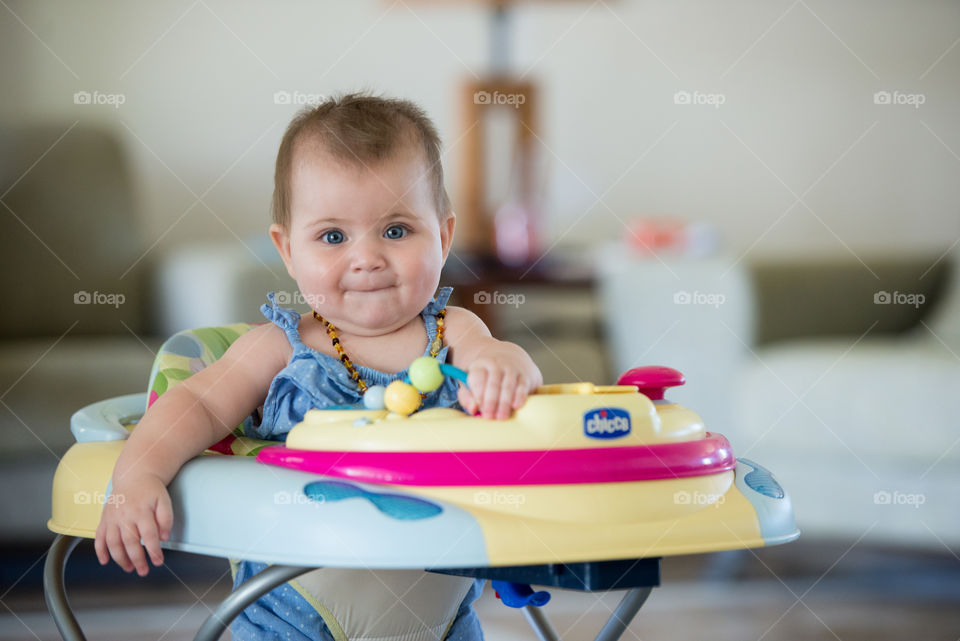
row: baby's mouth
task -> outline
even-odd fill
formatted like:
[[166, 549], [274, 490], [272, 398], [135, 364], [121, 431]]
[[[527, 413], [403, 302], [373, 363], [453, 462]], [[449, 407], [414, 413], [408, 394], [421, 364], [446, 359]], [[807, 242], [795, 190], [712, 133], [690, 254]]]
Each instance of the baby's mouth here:
[[357, 287], [349, 288], [348, 291], [359, 293], [374, 293], [382, 291], [389, 289], [393, 287], [393, 285], [380, 285], [382, 286], [366, 287]]

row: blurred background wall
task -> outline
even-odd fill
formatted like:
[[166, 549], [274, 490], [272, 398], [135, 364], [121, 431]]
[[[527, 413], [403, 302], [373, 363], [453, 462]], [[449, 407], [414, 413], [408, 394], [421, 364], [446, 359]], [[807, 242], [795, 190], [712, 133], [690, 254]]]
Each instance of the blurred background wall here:
[[[541, 86], [541, 139], [545, 147], [547, 242], [577, 243], [619, 237], [631, 215], [662, 214], [715, 223], [727, 249], [767, 255], [944, 249], [944, 237], [958, 235], [960, 122], [955, 116], [960, 97], [960, 50], [956, 43], [960, 4], [948, 0], [815, 2], [728, 1], [523, 3], [513, 9], [513, 69]], [[157, 253], [188, 239], [228, 239], [262, 233], [267, 224], [275, 150], [286, 124], [304, 97], [366, 88], [419, 101], [435, 119], [448, 147], [448, 185], [456, 199], [462, 126], [454, 98], [458, 86], [487, 69], [489, 16], [486, 4], [371, 0], [360, 2], [134, 2], [8, 0], [0, 10], [0, 118], [6, 121], [98, 122], [118, 132], [130, 154], [145, 245]], [[123, 104], [74, 104], [75, 92], [122, 94]], [[874, 93], [883, 91], [904, 104], [877, 104]], [[274, 102], [278, 90], [290, 93], [290, 104]]]

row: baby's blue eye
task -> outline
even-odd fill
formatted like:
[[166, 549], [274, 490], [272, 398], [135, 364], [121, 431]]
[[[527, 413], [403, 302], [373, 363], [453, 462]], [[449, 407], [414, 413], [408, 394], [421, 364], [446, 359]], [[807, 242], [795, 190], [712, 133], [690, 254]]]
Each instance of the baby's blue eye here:
[[407, 228], [401, 225], [392, 225], [385, 231], [384, 236], [389, 239], [399, 239], [404, 237], [408, 232]]
[[344, 235], [341, 231], [337, 230], [329, 230], [331, 231], [324, 232], [321, 237], [323, 241], [329, 244], [341, 244], [344, 240]]

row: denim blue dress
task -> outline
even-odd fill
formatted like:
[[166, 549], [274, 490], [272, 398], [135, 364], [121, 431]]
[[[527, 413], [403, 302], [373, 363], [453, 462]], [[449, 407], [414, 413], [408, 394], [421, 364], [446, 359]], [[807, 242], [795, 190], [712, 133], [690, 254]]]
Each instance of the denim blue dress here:
[[[282, 441], [290, 430], [302, 420], [306, 410], [362, 403], [362, 396], [344, 365], [336, 358], [317, 351], [302, 342], [299, 331], [300, 314], [294, 310], [277, 306], [273, 292], [267, 295], [271, 305], [265, 304], [260, 308], [265, 317], [284, 330], [293, 350], [289, 363], [276, 376], [270, 386], [259, 425], [247, 425], [247, 436]], [[261, 598], [242, 612], [230, 627], [233, 641], [335, 641], [320, 613], [288, 582]], [[480, 624], [472, 605], [482, 592], [484, 581], [476, 580], [462, 601], [446, 638], [452, 641], [483, 640]], [[453, 288], [443, 287], [421, 313], [426, 329], [424, 356], [430, 356], [430, 346], [436, 335], [436, 314], [445, 307]], [[457, 401], [457, 382], [448, 377], [441, 386], [423, 399], [422, 407], [460, 407]], [[368, 385], [386, 385], [407, 375], [407, 370], [390, 374], [355, 364], [355, 368]], [[249, 561], [231, 562], [234, 573], [234, 589], [266, 567], [264, 563]], [[443, 346], [436, 358], [445, 363], [449, 346]]]

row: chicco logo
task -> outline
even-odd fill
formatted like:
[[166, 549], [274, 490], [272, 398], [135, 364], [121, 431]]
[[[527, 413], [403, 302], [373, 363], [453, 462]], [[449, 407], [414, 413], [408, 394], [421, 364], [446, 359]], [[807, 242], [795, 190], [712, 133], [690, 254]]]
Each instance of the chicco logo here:
[[583, 419], [584, 434], [588, 437], [605, 439], [618, 438], [629, 434], [631, 430], [630, 416], [626, 410], [618, 408], [598, 408], [585, 412]]

